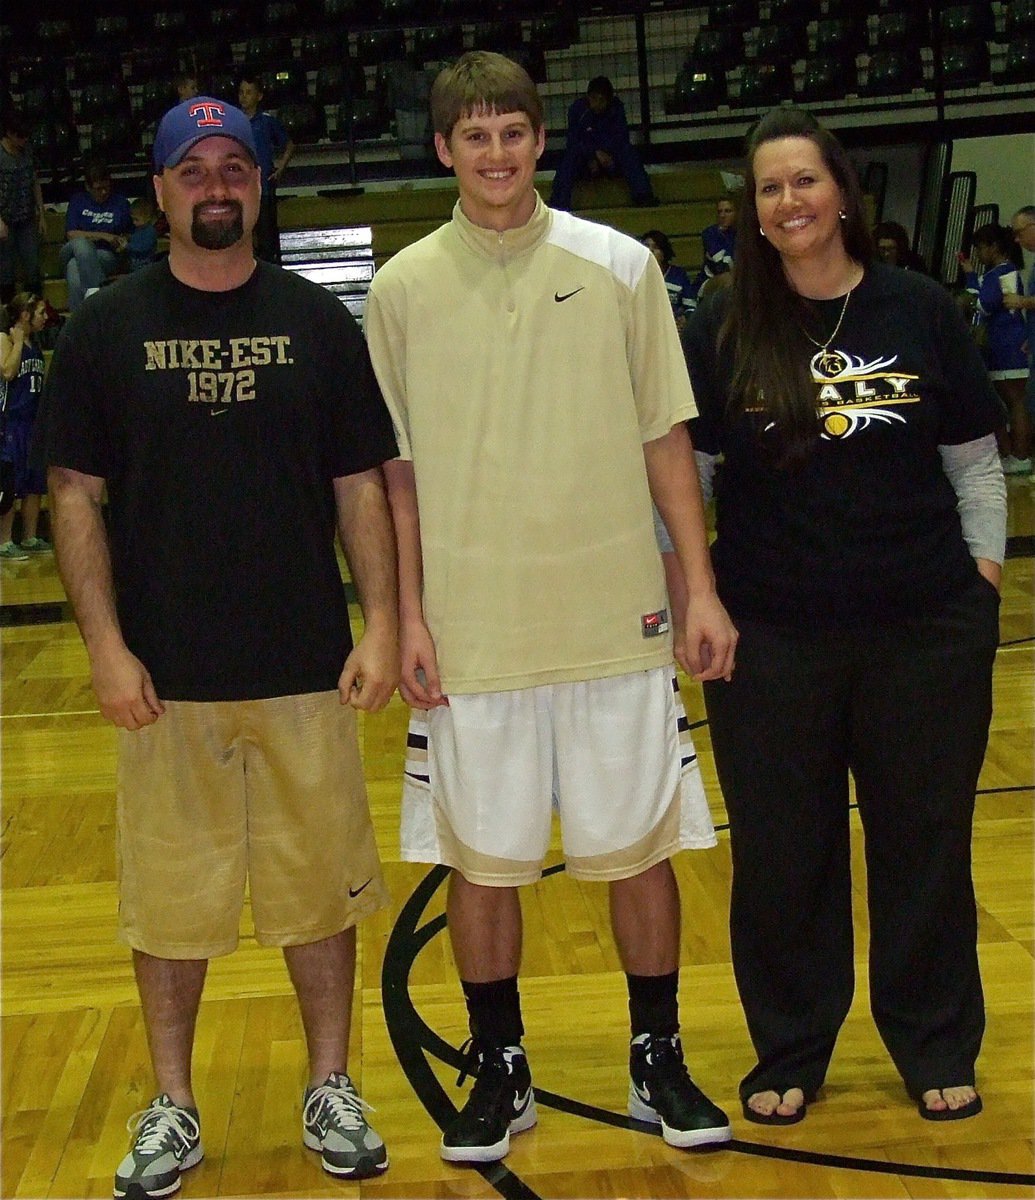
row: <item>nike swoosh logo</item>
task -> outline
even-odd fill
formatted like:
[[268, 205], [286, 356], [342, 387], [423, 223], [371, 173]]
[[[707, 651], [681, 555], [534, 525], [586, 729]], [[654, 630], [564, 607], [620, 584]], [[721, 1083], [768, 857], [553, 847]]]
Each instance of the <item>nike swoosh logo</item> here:
[[372, 878], [369, 879], [357, 889], [354, 889], [350, 886], [348, 890], [350, 898], [354, 898], [364, 891], [367, 886], [372, 882]]
[[581, 286], [572, 291], [563, 295], [556, 292], [554, 298], [556, 303], [561, 303], [584, 290], [584, 286]]
[[528, 1088], [523, 1096], [515, 1097], [514, 1102], [514, 1117], [520, 1116], [527, 1108], [532, 1095], [532, 1089]]
[[219, 415], [228, 411], [228, 407], [220, 407], [216, 408], [210, 409], [210, 415], [214, 416]]

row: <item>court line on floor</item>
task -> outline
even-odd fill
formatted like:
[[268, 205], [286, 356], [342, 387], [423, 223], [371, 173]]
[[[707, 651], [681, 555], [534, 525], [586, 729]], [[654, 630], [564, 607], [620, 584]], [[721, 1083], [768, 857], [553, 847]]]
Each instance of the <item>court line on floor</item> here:
[[[382, 970], [382, 1001], [388, 1033], [401, 1068], [419, 1101], [441, 1129], [458, 1113], [430, 1066], [429, 1056], [460, 1070], [461, 1053], [433, 1031], [418, 1013], [409, 991], [409, 975], [418, 955], [431, 940], [445, 931], [447, 918], [442, 914], [420, 924], [431, 898], [448, 878], [449, 868], [434, 865], [410, 895], [393, 926], [385, 952]], [[1035, 1186], [1035, 1174], [943, 1167], [869, 1159], [734, 1140], [708, 1152], [723, 1150], [807, 1164], [874, 1173], [1007, 1186]], [[660, 1131], [649, 1124], [535, 1087], [536, 1103], [604, 1124], [660, 1137]], [[501, 1162], [471, 1165], [505, 1200], [541, 1200], [537, 1192]], [[544, 870], [544, 879], [565, 869], [562, 862]]]

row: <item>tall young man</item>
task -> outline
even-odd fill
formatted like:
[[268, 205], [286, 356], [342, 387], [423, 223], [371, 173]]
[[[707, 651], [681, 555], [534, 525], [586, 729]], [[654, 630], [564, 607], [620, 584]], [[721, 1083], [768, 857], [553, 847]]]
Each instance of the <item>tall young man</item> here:
[[472, 51], [438, 76], [431, 95], [437, 155], [456, 174], [460, 195], [451, 222], [394, 257], [374, 278], [365, 321], [374, 366], [395, 422], [402, 457], [384, 465], [399, 547], [403, 695], [414, 709], [403, 809], [403, 857], [452, 866], [448, 903], [449, 928], [470, 1018], [469, 1071], [478, 1077], [464, 1109], [442, 1135], [441, 1153], [448, 1161], [495, 1161], [507, 1154], [510, 1136], [536, 1123], [517, 984], [522, 932], [517, 886], [537, 880], [549, 839], [552, 794], [558, 799], [569, 873], [609, 884], [614, 934], [628, 979], [632, 1030], [630, 1112], [661, 1125], [667, 1142], [687, 1147], [729, 1139], [728, 1119], [692, 1082], [682, 1061], [677, 1004], [680, 908], [670, 857], [683, 846], [715, 843], [674, 675], [663, 575], [652, 526], [651, 495], [673, 533], [692, 598], [679, 646], [699, 679], [730, 676], [736, 635], [714, 591], [698, 484], [684, 421], [696, 410], [661, 274], [646, 246], [613, 231], [546, 208], [533, 187], [544, 138], [541, 103], [524, 70], [500, 55]]
[[[46, 386], [44, 416], [59, 568], [85, 641], [100, 711], [118, 727], [119, 937], [131, 947], [158, 1095], [134, 1120], [135, 1142], [115, 1174], [115, 1197], [165, 1196], [179, 1188], [181, 1172], [202, 1159], [200, 1120], [190, 1077], [193, 1036], [208, 959], [234, 950], [247, 877], [257, 940], [282, 947], [299, 1003], [309, 1054], [309, 1076], [303, 1099], [303, 1139], [333, 1175], [352, 1178], [384, 1171], [388, 1157], [346, 1072], [355, 964], [355, 924], [387, 902], [365, 796], [356, 732], [356, 710], [375, 711], [388, 702], [398, 677], [395, 549], [380, 463], [397, 453], [392, 430], [359, 330], [343, 306], [322, 288], [253, 258], [252, 237], [261, 194], [252, 129], [243, 112], [214, 98], [194, 97], [166, 113], [156, 135], [154, 186], [170, 227], [170, 256], [104, 291], [72, 317], [58, 344]], [[363, 610], [365, 633], [354, 647], [334, 545], [341, 538]], [[110, 536], [100, 513], [105, 484], [110, 512]]]

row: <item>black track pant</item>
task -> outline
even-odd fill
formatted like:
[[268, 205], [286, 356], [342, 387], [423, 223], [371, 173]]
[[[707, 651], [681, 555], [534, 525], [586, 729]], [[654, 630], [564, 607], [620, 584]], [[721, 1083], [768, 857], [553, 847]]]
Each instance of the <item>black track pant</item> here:
[[869, 965], [871, 1006], [878, 1030], [913, 1097], [932, 1087], [972, 1084], [984, 1023], [970, 850], [975, 789], [986, 746], [991, 713], [991, 674], [998, 638], [998, 599], [992, 586], [979, 577], [938, 612], [902, 623], [815, 633], [786, 631], [744, 619], [733, 683], [708, 682], [705, 695], [718, 774], [730, 820], [733, 872], [730, 922], [734, 971], [759, 1064], [741, 1081], [741, 1095], [798, 1086], [811, 1095], [823, 1082], [837, 1035], [851, 1004], [854, 986], [849, 833], [849, 770], [854, 778], [865, 839], [870, 935]]

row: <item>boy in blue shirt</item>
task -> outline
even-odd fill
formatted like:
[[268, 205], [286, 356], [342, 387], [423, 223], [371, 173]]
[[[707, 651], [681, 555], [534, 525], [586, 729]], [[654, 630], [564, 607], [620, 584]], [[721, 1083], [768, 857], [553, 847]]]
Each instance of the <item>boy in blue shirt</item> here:
[[262, 178], [262, 191], [258, 221], [255, 231], [256, 253], [259, 258], [279, 264], [279, 233], [276, 210], [276, 183], [294, 154], [295, 146], [283, 125], [275, 116], [260, 109], [263, 92], [259, 76], [244, 76], [239, 85], [239, 105], [250, 121]]

